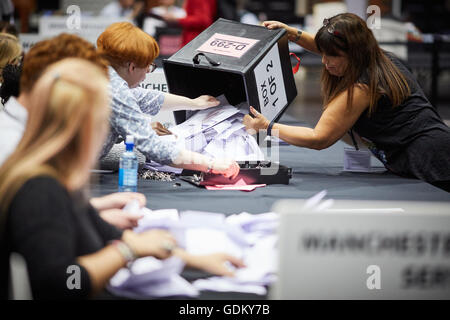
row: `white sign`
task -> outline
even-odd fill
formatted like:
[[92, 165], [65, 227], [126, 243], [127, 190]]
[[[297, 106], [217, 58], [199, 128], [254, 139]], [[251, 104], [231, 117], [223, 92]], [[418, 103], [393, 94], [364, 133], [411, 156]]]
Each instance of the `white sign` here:
[[264, 116], [270, 120], [271, 120], [288, 104], [285, 88], [283, 76], [281, 67], [281, 63], [277, 45], [274, 45], [266, 55], [259, 63], [254, 70], [261, 112]]
[[233, 36], [222, 34], [216, 33], [211, 37], [196, 50], [200, 51], [207, 52], [239, 58], [243, 56], [248, 50], [256, 44], [260, 40]]
[[[139, 84], [139, 86], [145, 89], [154, 90], [165, 92], [168, 92], [168, 88], [167, 83], [164, 72], [161, 68], [157, 68], [153, 73], [148, 73], [144, 81]], [[161, 110], [158, 114], [152, 117], [152, 122], [159, 122], [167, 128], [169, 128], [176, 125], [174, 115], [172, 111], [167, 111]]]
[[333, 207], [320, 212], [304, 209], [305, 201], [285, 200], [277, 203], [273, 210], [281, 214], [279, 233], [279, 277], [273, 292], [275, 298], [284, 299], [450, 299], [450, 203], [417, 202], [357, 201], [334, 201]]

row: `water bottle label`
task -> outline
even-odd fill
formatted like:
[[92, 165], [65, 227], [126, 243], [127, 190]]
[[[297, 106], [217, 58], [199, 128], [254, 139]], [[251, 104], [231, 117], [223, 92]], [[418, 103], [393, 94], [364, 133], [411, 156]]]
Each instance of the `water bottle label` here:
[[137, 186], [137, 174], [136, 170], [130, 169], [126, 169], [120, 168], [119, 171], [119, 186]]

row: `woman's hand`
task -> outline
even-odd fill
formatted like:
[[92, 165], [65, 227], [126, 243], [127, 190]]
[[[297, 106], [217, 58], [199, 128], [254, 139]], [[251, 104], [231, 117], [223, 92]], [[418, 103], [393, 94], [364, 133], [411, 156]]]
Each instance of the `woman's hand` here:
[[212, 107], [218, 106], [220, 103], [221, 102], [214, 97], [209, 95], [203, 95], [193, 99], [192, 98], [195, 109], [192, 110], [196, 110], [205, 109]]
[[127, 212], [120, 209], [110, 209], [106, 210], [102, 210], [99, 214], [102, 219], [118, 228], [123, 230], [130, 229], [137, 227], [139, 218], [140, 219], [144, 216], [138, 215]]
[[275, 29], [279, 29], [281, 28], [286, 30], [288, 35], [288, 39], [291, 41], [295, 41], [298, 35], [298, 30], [285, 24], [278, 21], [265, 21], [261, 24], [270, 30]]
[[129, 246], [138, 257], [142, 257], [151, 256], [155, 257], [159, 259], [165, 259], [171, 256], [173, 250], [176, 246], [176, 242], [174, 237], [168, 231], [162, 230], [154, 229], [149, 231], [143, 232], [138, 234], [128, 230], [124, 231], [122, 236], [122, 240]]
[[117, 192], [104, 196], [90, 199], [90, 204], [96, 209], [100, 212], [104, 210], [113, 209], [121, 209], [129, 202], [133, 200], [138, 200], [141, 207], [146, 206], [146, 198], [143, 194], [139, 193], [131, 192]]
[[210, 172], [214, 174], [221, 174], [227, 178], [234, 179], [238, 174], [240, 170], [240, 168], [236, 161], [228, 159], [214, 159], [210, 165]]
[[254, 134], [258, 132], [260, 130], [266, 130], [268, 127], [270, 123], [271, 122], [255, 109], [252, 107], [250, 107], [250, 112], [255, 116], [253, 117], [249, 115], [248, 114], [244, 116], [243, 121], [244, 126], [245, 125], [246, 129], [250, 134]]
[[173, 133], [165, 127], [159, 122], [152, 122], [151, 125], [152, 129], [155, 131], [158, 136], [170, 135]]

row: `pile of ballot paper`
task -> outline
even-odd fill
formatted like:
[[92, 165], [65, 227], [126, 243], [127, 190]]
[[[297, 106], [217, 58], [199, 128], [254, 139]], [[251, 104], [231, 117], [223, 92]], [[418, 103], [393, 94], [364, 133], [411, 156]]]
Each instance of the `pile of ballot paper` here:
[[[276, 266], [276, 229], [278, 222], [278, 215], [274, 213], [255, 214], [243, 213], [227, 216], [217, 213], [193, 211], [183, 211], [179, 212], [175, 209], [153, 210], [144, 208], [137, 211], [144, 216], [134, 231], [141, 232], [151, 229], [156, 228], [169, 230], [175, 237], [178, 245], [191, 254], [209, 254], [221, 252], [227, 253], [243, 260], [247, 267], [234, 270], [235, 277], [212, 277], [205, 279], [200, 279], [190, 283], [180, 276], [184, 266], [183, 262], [176, 257], [160, 260], [150, 257], [138, 259], [127, 268], [121, 269], [110, 281], [108, 288], [114, 294], [131, 298], [165, 297], [172, 296], [184, 296], [193, 297], [198, 295], [201, 290], [227, 291], [253, 293], [262, 295], [266, 294], [266, 287], [275, 280]], [[136, 210], [129, 207], [127, 211]]]
[[176, 126], [169, 128], [173, 135], [163, 136], [162, 138], [176, 143], [181, 148], [193, 151], [217, 158], [227, 158], [238, 161], [253, 161], [264, 160], [264, 155], [254, 137], [246, 132], [245, 127], [242, 122], [244, 115], [248, 113], [248, 105], [245, 103], [235, 106], [230, 105], [224, 95], [216, 98], [221, 102], [219, 106], [206, 109], [189, 114], [189, 118], [184, 122]]

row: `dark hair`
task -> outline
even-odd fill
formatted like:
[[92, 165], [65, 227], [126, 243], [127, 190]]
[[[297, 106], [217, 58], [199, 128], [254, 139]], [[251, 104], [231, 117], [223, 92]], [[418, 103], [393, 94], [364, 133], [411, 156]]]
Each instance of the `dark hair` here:
[[358, 83], [365, 71], [368, 76], [368, 84], [370, 101], [369, 108], [369, 115], [375, 110], [376, 104], [381, 95], [387, 95], [394, 107], [400, 105], [411, 93], [406, 78], [387, 56], [379, 46], [372, 32], [367, 26], [366, 22], [357, 15], [349, 13], [343, 13], [324, 20], [324, 25], [320, 28], [315, 37], [315, 43], [319, 51], [325, 55], [334, 56], [345, 55], [348, 59], [349, 63], [342, 78], [332, 75], [323, 67], [321, 82], [325, 106], [338, 95], [344, 91], [348, 91], [348, 97], [347, 104], [351, 109], [354, 85]]
[[0, 95], [1, 101], [4, 105], [8, 101], [11, 96], [18, 97], [20, 92], [20, 78], [22, 70], [22, 64], [16, 65], [9, 64], [4, 67], [2, 71], [3, 83], [0, 89]]
[[108, 62], [98, 54], [94, 45], [86, 40], [74, 34], [63, 33], [52, 38], [41, 41], [32, 46], [25, 56], [23, 62], [23, 69], [21, 78], [20, 87], [22, 92], [31, 92], [33, 86], [44, 70], [50, 65], [63, 59], [72, 57], [85, 59], [90, 61], [102, 68], [104, 71], [105, 75], [108, 75]]

